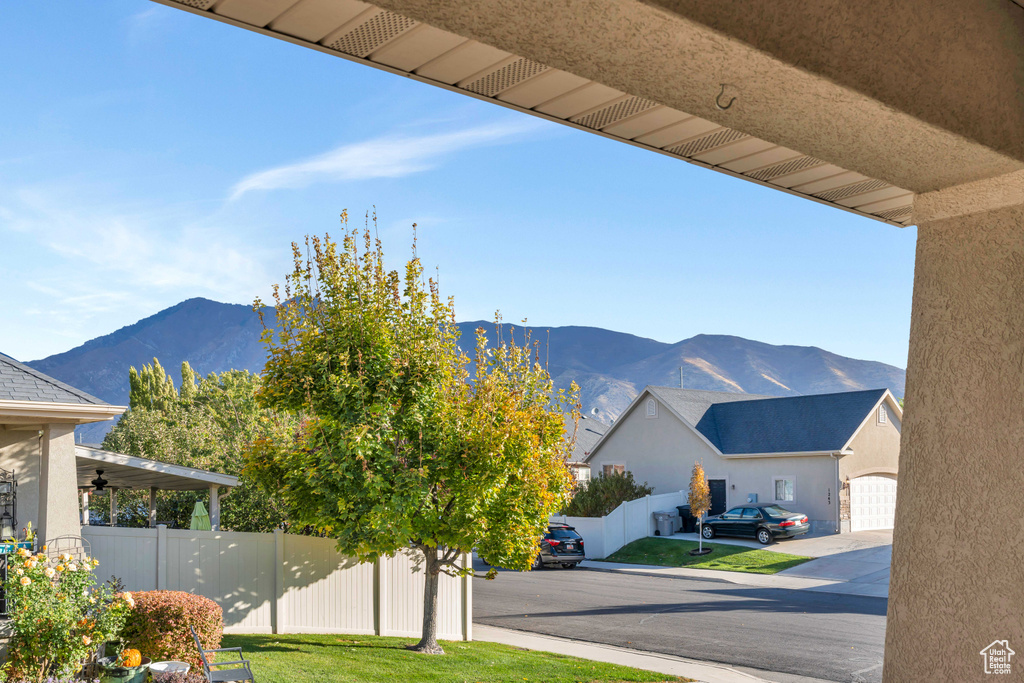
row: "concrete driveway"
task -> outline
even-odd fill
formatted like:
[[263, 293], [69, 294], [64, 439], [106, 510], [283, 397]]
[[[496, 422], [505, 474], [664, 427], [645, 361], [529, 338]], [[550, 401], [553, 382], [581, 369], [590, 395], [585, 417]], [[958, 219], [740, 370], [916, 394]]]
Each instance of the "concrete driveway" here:
[[[888, 595], [891, 559], [892, 530], [877, 530], [843, 534], [811, 535], [776, 542], [762, 547], [756, 540], [720, 537], [713, 539], [715, 543], [742, 546], [811, 557], [816, 559], [780, 573], [779, 576], [790, 576], [848, 583], [861, 585], [861, 594], [883, 597]], [[665, 538], [698, 541], [697, 534], [676, 534]]]

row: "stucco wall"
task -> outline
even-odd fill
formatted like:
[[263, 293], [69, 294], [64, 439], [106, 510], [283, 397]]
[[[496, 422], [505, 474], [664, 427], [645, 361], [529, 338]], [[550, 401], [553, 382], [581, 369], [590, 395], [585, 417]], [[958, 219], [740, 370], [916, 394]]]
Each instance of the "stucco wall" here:
[[80, 510], [78, 502], [76, 459], [74, 445], [74, 424], [51, 424], [45, 428], [42, 446], [39, 533], [42, 540], [63, 536], [80, 534]]
[[688, 489], [692, 468], [695, 461], [702, 459], [707, 479], [726, 479], [727, 506], [743, 504], [750, 493], [757, 493], [759, 502], [774, 502], [773, 476], [796, 477], [795, 501], [785, 504], [788, 508], [807, 514], [810, 520], [818, 523], [815, 530], [831, 530], [836, 518], [837, 481], [835, 460], [827, 456], [727, 459], [718, 455], [692, 430], [659, 403], [657, 418], [646, 418], [643, 400], [637, 408], [624, 417], [616, 429], [603, 443], [590, 461], [593, 476], [597, 476], [606, 464], [623, 464], [640, 483], [646, 481], [659, 494]]
[[878, 424], [877, 415], [874, 411], [851, 443], [852, 455], [843, 456], [840, 461], [840, 481], [876, 472], [888, 474], [897, 474], [899, 465], [901, 426], [899, 419], [890, 406], [884, 405], [888, 421], [884, 424]]
[[21, 425], [0, 426], [0, 468], [14, 471], [18, 483], [17, 494], [17, 515], [18, 533], [30, 520], [36, 529], [39, 524], [39, 491], [41, 452], [40, 440], [37, 428], [28, 429]]
[[[1020, 654], [1024, 635], [1024, 526], [1015, 518], [1024, 486], [1024, 227], [1024, 204], [933, 221], [927, 210], [936, 203], [922, 196], [915, 201], [915, 216], [919, 224], [907, 377], [907, 409], [904, 419], [885, 653], [885, 681], [979, 681], [991, 679], [1021, 680], [1021, 655], [1016, 656], [1012, 676], [985, 676], [979, 652], [994, 640], [1006, 640]], [[1024, 197], [1024, 177], [1017, 186], [1018, 202]], [[936, 524], [936, 510], [953, 523]]]

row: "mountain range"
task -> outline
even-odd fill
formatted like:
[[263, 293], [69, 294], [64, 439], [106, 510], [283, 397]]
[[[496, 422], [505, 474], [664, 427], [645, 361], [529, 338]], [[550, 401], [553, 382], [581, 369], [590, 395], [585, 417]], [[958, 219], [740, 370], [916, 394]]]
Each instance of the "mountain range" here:
[[[905, 370], [879, 362], [851, 359], [814, 347], [772, 345], [733, 336], [703, 334], [671, 344], [595, 327], [536, 327], [532, 328], [542, 362], [546, 362], [557, 387], [564, 387], [574, 380], [580, 386], [584, 413], [607, 424], [616, 418], [645, 385], [683, 386], [687, 388], [784, 396], [888, 387], [899, 398], [904, 394]], [[261, 372], [266, 354], [259, 340], [263, 328], [252, 307], [193, 298], [68, 351], [27, 363], [32, 367], [116, 405], [128, 404], [128, 369], [158, 360], [175, 377], [182, 360], [202, 374], [236, 369]], [[472, 350], [475, 329], [483, 327], [492, 341], [496, 336], [494, 322], [472, 321], [459, 324], [466, 349]], [[84, 442], [100, 442], [111, 423], [80, 426], [79, 437]], [[522, 340], [525, 329], [505, 324], [503, 332]], [[276, 322], [273, 308], [262, 311], [269, 325]]]

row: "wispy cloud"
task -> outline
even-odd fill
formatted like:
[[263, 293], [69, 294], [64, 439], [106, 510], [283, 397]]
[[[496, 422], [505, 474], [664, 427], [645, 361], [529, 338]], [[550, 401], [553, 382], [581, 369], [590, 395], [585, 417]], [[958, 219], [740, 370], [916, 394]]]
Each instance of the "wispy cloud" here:
[[537, 129], [539, 122], [524, 118], [517, 120], [475, 127], [452, 132], [415, 136], [395, 134], [341, 146], [322, 155], [248, 175], [233, 186], [229, 198], [234, 201], [248, 192], [290, 188], [302, 188], [317, 183], [401, 177], [428, 170], [437, 166], [443, 156], [468, 148], [503, 143]]

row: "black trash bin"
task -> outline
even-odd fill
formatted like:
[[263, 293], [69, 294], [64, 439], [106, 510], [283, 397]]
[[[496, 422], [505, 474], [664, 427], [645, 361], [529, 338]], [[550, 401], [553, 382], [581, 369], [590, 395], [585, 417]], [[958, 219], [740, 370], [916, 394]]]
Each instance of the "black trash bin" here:
[[677, 508], [681, 521], [681, 531], [684, 533], [694, 533], [696, 530], [696, 520], [691, 513], [691, 509], [689, 505], [679, 505]]

